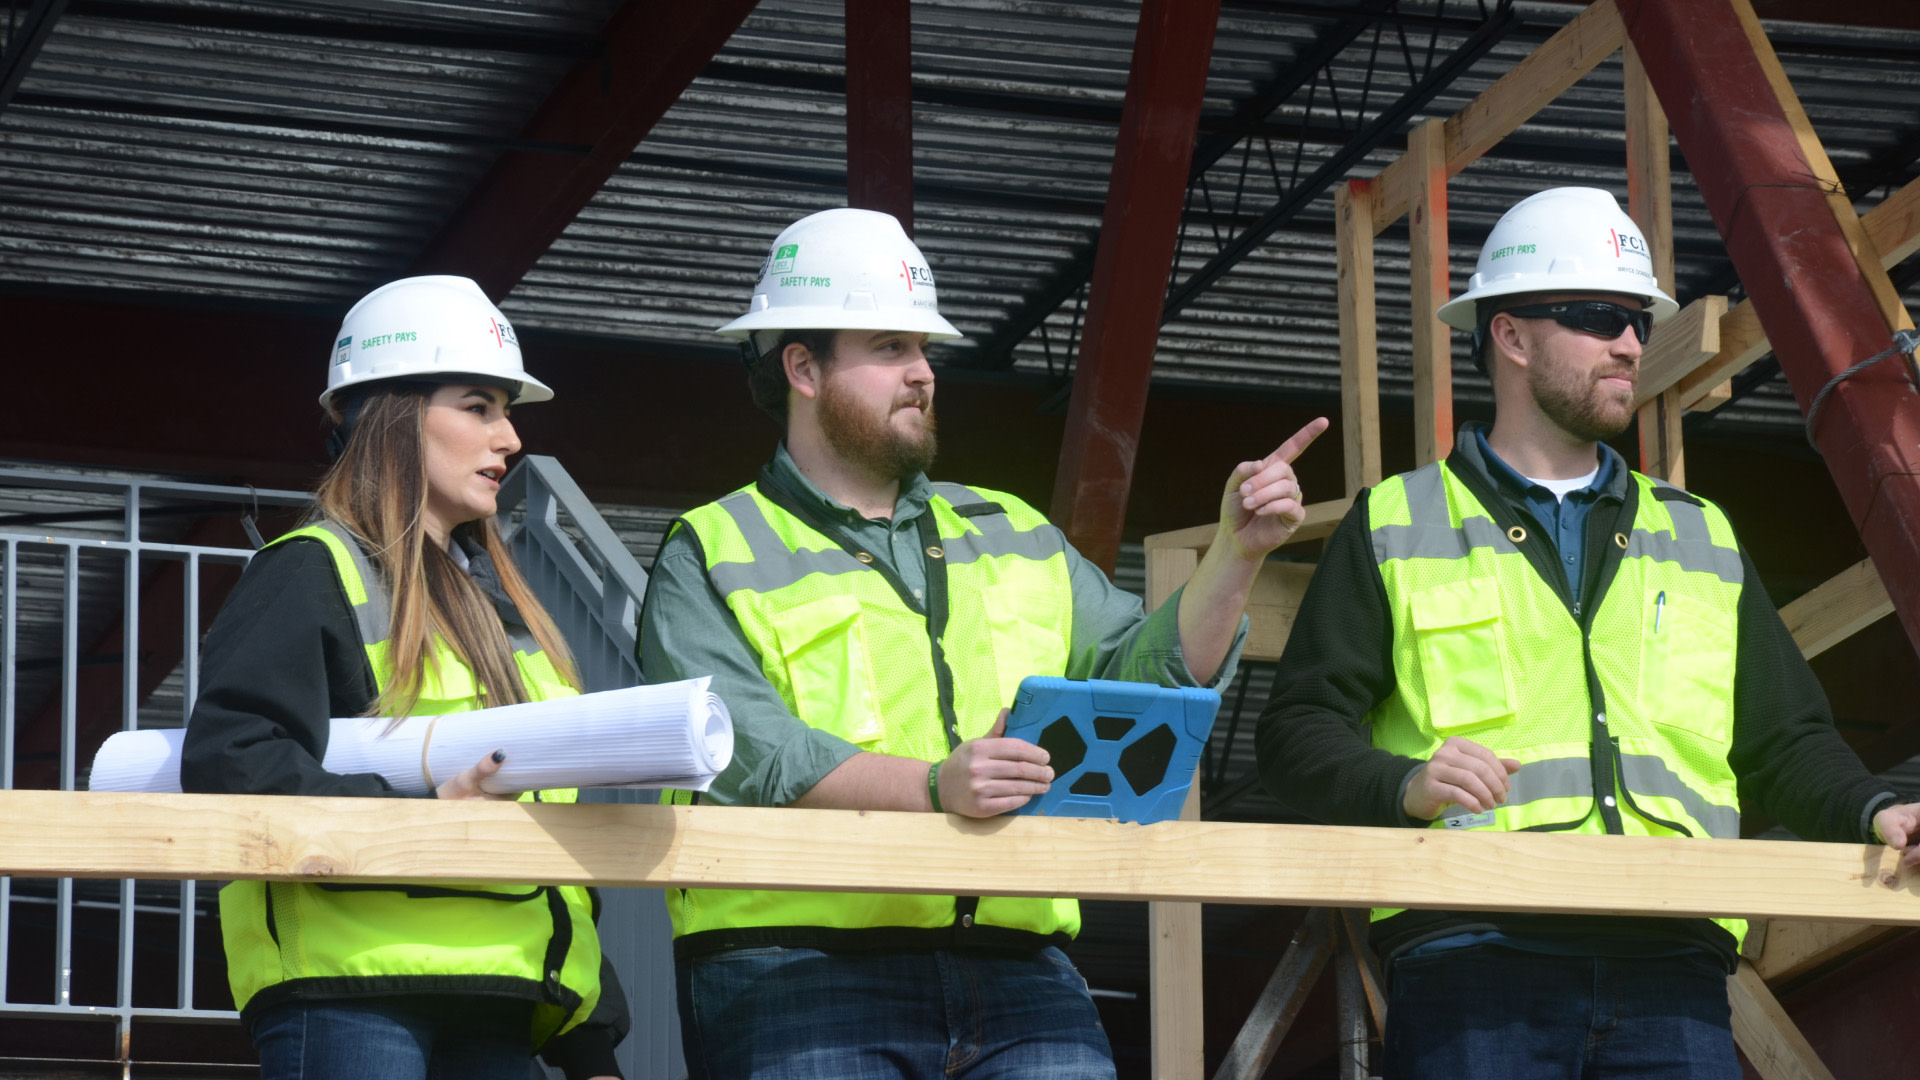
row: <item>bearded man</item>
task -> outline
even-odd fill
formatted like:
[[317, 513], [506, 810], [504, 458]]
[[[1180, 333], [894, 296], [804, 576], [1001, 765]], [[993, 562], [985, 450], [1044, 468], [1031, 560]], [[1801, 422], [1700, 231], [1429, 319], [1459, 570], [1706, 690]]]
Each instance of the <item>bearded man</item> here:
[[[1737, 838], [1743, 797], [1806, 840], [1889, 843], [1920, 863], [1920, 809], [1870, 775], [1835, 730], [1823, 691], [1777, 614], [1725, 515], [1710, 502], [1632, 470], [1604, 441], [1632, 422], [1640, 355], [1653, 325], [1677, 307], [1656, 285], [1643, 237], [1606, 191], [1566, 187], [1536, 194], [1513, 207], [1492, 231], [1467, 292], [1441, 308], [1443, 321], [1474, 332], [1474, 358], [1494, 383], [1496, 422], [1465, 425], [1449, 457], [1366, 491], [1330, 539], [1305, 596], [1258, 729], [1259, 766], [1267, 789], [1304, 812], [1333, 824]], [[1739, 1078], [1725, 985], [1746, 928], [1742, 920], [1574, 917], [1503, 912], [1375, 911], [1372, 938], [1391, 975], [1384, 1076], [1403, 1078]]]
[[[1245, 631], [1244, 604], [1261, 563], [1303, 520], [1303, 499], [1290, 463], [1327, 425], [1318, 418], [1264, 460], [1241, 463], [1222, 492], [1220, 532], [1187, 586], [1151, 615], [1078, 554], [1041, 514], [1008, 493], [926, 479], [935, 457], [934, 376], [923, 347], [959, 334], [938, 312], [931, 269], [890, 215], [840, 208], [805, 217], [777, 237], [746, 314], [720, 331], [747, 340], [752, 399], [782, 425], [785, 437], [756, 481], [676, 522], [655, 563], [641, 622], [640, 663], [649, 682], [709, 675], [736, 723], [734, 760], [702, 798], [723, 804], [956, 813], [980, 819], [1019, 808], [1054, 779], [1041, 748], [1003, 735], [1007, 707], [1024, 676], [1044, 675], [1219, 687], [1231, 677]], [[1079, 928], [1075, 900], [685, 889], [671, 894], [681, 1024], [692, 1077], [1112, 1077], [1111, 1052], [1085, 983], [1060, 949]]]

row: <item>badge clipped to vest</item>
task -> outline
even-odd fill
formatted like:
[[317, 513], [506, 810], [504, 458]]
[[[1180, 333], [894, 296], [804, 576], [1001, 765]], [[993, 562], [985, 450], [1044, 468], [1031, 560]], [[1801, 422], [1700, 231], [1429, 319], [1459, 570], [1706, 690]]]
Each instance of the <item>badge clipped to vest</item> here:
[[1029, 676], [1020, 683], [1006, 730], [1006, 736], [1026, 740], [1047, 750], [1056, 776], [1048, 791], [1012, 813], [1068, 817], [1101, 817], [1142, 824], [1175, 819], [1180, 815], [1221, 700], [1217, 692], [1201, 688], [1168, 688], [1142, 683]]

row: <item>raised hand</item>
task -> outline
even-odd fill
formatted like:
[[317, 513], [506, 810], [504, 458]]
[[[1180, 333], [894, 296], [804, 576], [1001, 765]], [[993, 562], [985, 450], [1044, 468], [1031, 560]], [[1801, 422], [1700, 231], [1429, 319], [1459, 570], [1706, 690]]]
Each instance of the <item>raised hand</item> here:
[[1239, 463], [1230, 475], [1222, 499], [1221, 527], [1241, 556], [1251, 559], [1260, 559], [1286, 541], [1304, 520], [1306, 502], [1292, 463], [1331, 424], [1327, 418], [1320, 417], [1309, 422], [1264, 459]]

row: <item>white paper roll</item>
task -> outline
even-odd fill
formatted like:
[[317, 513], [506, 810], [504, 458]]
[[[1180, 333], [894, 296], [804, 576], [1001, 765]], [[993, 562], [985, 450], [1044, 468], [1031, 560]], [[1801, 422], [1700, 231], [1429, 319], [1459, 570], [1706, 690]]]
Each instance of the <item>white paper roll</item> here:
[[[730, 716], [723, 702], [709, 690], [710, 677], [439, 716], [407, 718], [390, 732], [387, 718], [333, 718], [323, 768], [337, 774], [376, 773], [400, 792], [422, 796], [496, 750], [505, 750], [505, 762], [485, 787], [496, 794], [550, 788], [634, 786], [706, 790], [731, 760], [733, 737]], [[90, 787], [96, 791], [178, 792], [182, 730], [121, 732], [108, 739], [95, 757]]]

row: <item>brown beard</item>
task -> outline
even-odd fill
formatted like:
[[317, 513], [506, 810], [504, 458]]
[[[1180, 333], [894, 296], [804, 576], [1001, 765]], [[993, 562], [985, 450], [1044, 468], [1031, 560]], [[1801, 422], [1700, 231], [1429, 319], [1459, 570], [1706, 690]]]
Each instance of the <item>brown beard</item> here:
[[876, 416], [867, 410], [851, 395], [843, 392], [830, 372], [820, 385], [819, 406], [819, 424], [829, 446], [845, 460], [862, 466], [879, 475], [903, 479], [929, 469], [937, 456], [937, 428], [931, 400], [923, 396], [916, 402], [924, 411], [924, 421], [918, 435], [904, 433], [891, 427], [886, 416]]
[[1529, 388], [1537, 405], [1546, 417], [1569, 434], [1582, 441], [1601, 442], [1620, 436], [1634, 420], [1635, 414], [1630, 398], [1624, 405], [1598, 387], [1598, 378], [1616, 374], [1632, 377], [1633, 368], [1613, 369], [1599, 375], [1549, 357], [1542, 357], [1547, 362], [1530, 364], [1527, 372]]

